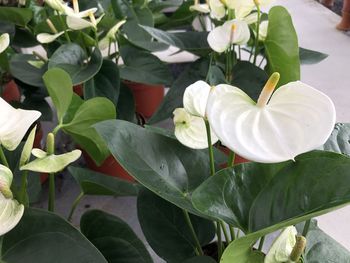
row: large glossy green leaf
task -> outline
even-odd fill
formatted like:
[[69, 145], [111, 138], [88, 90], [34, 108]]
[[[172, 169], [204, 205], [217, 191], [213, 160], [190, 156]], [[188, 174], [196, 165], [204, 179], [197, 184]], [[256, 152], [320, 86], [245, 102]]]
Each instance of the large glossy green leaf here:
[[88, 58], [84, 50], [78, 45], [73, 43], [63, 45], [57, 49], [51, 57], [49, 61], [48, 67], [51, 68], [58, 67], [66, 71], [70, 76], [74, 85], [80, 84], [90, 79], [99, 72], [102, 65], [103, 61], [102, 55], [98, 48], [95, 48], [88, 62], [85, 62]]
[[206, 256], [196, 256], [198, 257], [194, 257], [186, 260], [181, 263], [216, 263], [216, 262], [213, 258]]
[[171, 85], [172, 81], [172, 76], [169, 70], [168, 66], [155, 56], [145, 51], [129, 46], [123, 46], [120, 51], [124, 62], [124, 65], [120, 67], [120, 75], [122, 79], [131, 81], [139, 83], [152, 84], [158, 84]]
[[232, 84], [237, 87], [238, 87], [248, 94], [253, 100], [257, 101], [258, 98], [266, 82], [267, 82], [268, 76], [265, 71], [261, 69], [253, 64], [247, 61], [238, 61], [236, 65], [234, 66], [233, 71], [233, 79]]
[[49, 70], [44, 74], [43, 79], [53, 103], [57, 111], [59, 123], [63, 123], [63, 118], [69, 107], [70, 106], [73, 94], [73, 88], [72, 81], [69, 75], [63, 70], [58, 68], [54, 68]]
[[102, 253], [110, 263], [117, 263], [121, 262], [130, 263], [151, 263], [153, 262], [146, 248], [142, 242], [128, 225], [119, 218], [101, 211], [93, 210], [84, 214], [81, 219], [81, 230], [84, 234]]
[[186, 67], [184, 71], [174, 82], [169, 91], [162, 102], [162, 103], [156, 112], [149, 121], [150, 124], [156, 123], [171, 117], [174, 110], [179, 107], [182, 107], [183, 103], [183, 95], [186, 88], [190, 85], [199, 80], [205, 80], [206, 78], [209, 66], [209, 61], [205, 59], [202, 59]]
[[322, 148], [327, 151], [330, 151], [339, 153], [350, 156], [350, 123], [337, 123], [330, 137], [327, 141], [323, 146]]
[[[335, 153], [316, 151], [298, 156], [294, 161], [277, 164], [263, 165], [263, 169], [258, 167], [263, 164], [252, 163], [238, 165], [233, 168], [222, 171], [202, 184], [194, 193], [192, 197], [194, 204], [201, 212], [220, 219], [239, 227], [244, 231], [250, 234], [232, 243], [225, 252], [223, 262], [244, 262], [252, 253], [251, 247], [259, 237], [283, 227], [301, 222], [336, 209], [350, 202], [350, 190], [347, 186], [350, 181], [350, 158]], [[258, 170], [251, 172], [253, 168]]]
[[[138, 210], [138, 216], [142, 230], [148, 242], [155, 252], [167, 262], [172, 263], [176, 263], [181, 262], [191, 257], [195, 256], [196, 243], [191, 234], [191, 232], [185, 219], [184, 211], [147, 190], [145, 189], [139, 193], [137, 204]], [[202, 246], [206, 245], [215, 237], [215, 227], [212, 221], [209, 221], [199, 217], [190, 215], [190, 218], [199, 240]]]
[[10, 64], [10, 71], [13, 76], [26, 84], [36, 87], [45, 87], [45, 86], [42, 79], [43, 74], [47, 71], [47, 65], [45, 64], [42, 68], [38, 68], [28, 63], [28, 61], [40, 61], [36, 56], [27, 54], [16, 54], [11, 57]]
[[30, 208], [25, 210], [24, 216], [16, 228], [4, 236], [1, 252], [1, 260], [8, 263], [30, 262], [43, 263], [51, 262], [60, 263], [87, 263], [85, 262], [108, 263], [99, 251], [74, 227], [60, 217], [47, 211]]
[[281, 6], [277, 6], [270, 9], [269, 16], [269, 23], [267, 35], [265, 42], [265, 50], [268, 63], [267, 67], [270, 74], [274, 72], [279, 72], [281, 76], [279, 85], [282, 85], [292, 81], [300, 80], [300, 69], [299, 48], [297, 35], [290, 15], [286, 9]]
[[84, 98], [89, 99], [95, 97], [106, 97], [111, 101], [117, 106], [119, 96], [120, 88], [120, 83], [119, 70], [117, 65], [112, 61], [108, 60], [104, 60], [102, 66], [100, 70], [94, 77], [84, 84]]
[[0, 8], [0, 20], [13, 23], [19, 26], [25, 27], [29, 22], [32, 18], [33, 14], [33, 11], [28, 8], [6, 7], [2, 6]]
[[200, 32], [192, 31], [177, 33], [172, 33], [151, 27], [146, 26], [142, 26], [143, 29], [147, 31], [150, 35], [160, 42], [164, 43], [168, 45], [177, 47], [181, 50], [185, 50], [197, 55], [203, 55], [203, 56], [207, 55], [212, 51], [207, 41], [208, 32]]
[[182, 27], [185, 27], [191, 24], [196, 15], [195, 12], [192, 12], [189, 7], [194, 4], [194, 0], [189, 0], [191, 1], [183, 1], [182, 5], [164, 21], [156, 26], [164, 30]]
[[136, 115], [135, 112], [136, 112], [135, 103], [134, 99], [133, 94], [129, 87], [123, 83], [121, 83], [120, 88], [120, 93], [118, 103], [117, 105], [118, 119], [126, 120], [132, 122], [137, 123]]
[[163, 198], [174, 204], [191, 212], [198, 214], [198, 212], [193, 206], [191, 202], [192, 193], [209, 175], [209, 163], [206, 151], [198, 151], [190, 149], [182, 145], [177, 141], [168, 137], [155, 133], [138, 126], [125, 121], [117, 120], [98, 123], [100, 124], [95, 125], [97, 131], [107, 143], [109, 149], [113, 155], [128, 173], [134, 177], [142, 184]]
[[87, 151], [97, 164], [101, 164], [109, 154], [109, 152], [106, 145], [100, 136], [96, 132], [91, 126], [101, 121], [112, 119], [116, 119], [116, 110], [114, 104], [106, 98], [97, 97], [89, 100], [83, 103], [77, 99], [71, 100], [75, 102], [72, 109], [73, 113], [69, 112], [69, 122], [62, 125], [62, 129], [67, 133], [73, 137], [74, 141]]
[[68, 169], [71, 174], [80, 186], [81, 190], [84, 195], [98, 195], [121, 196], [135, 196], [138, 194], [139, 188], [137, 184], [131, 183], [125, 180], [120, 179], [86, 169], [75, 167], [69, 167]]
[[322, 61], [328, 57], [328, 55], [320, 52], [308, 49], [302, 48], [300, 46], [299, 50], [300, 62], [302, 64], [316, 64]]

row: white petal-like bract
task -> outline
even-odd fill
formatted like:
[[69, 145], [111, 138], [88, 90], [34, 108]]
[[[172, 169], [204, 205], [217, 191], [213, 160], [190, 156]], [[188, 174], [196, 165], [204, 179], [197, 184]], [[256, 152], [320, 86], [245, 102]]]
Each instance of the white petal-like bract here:
[[226, 9], [224, 4], [219, 0], [209, 0], [210, 13], [211, 17], [219, 20], [223, 18], [226, 14]]
[[329, 97], [317, 90], [301, 82], [297, 81], [285, 85], [276, 90], [272, 96], [268, 104], [263, 107], [258, 106], [248, 95], [241, 90], [235, 87], [227, 85], [217, 85], [210, 93], [207, 106], [207, 117], [215, 133], [219, 138], [223, 144], [241, 156], [252, 161], [266, 163], [275, 163], [293, 159], [298, 155], [315, 149], [324, 144], [333, 130], [336, 119], [336, 114], [334, 105]]
[[[183, 108], [179, 108], [174, 111], [175, 137], [184, 145], [190, 148], [195, 149], [203, 149], [208, 148], [207, 134], [204, 119], [200, 117], [194, 116], [190, 114]], [[212, 144], [217, 143], [218, 139], [211, 129], [211, 136]]]
[[[12, 171], [7, 167], [3, 165], [0, 165], [0, 193], [1, 193], [7, 198], [13, 198], [12, 193], [10, 189], [12, 183], [13, 177]], [[1, 209], [0, 212], [1, 214]]]
[[296, 239], [297, 231], [295, 227], [293, 226], [289, 226], [282, 231], [280, 235], [276, 238], [271, 247], [264, 260], [264, 263], [277, 263], [290, 262], [289, 259], [293, 249], [296, 244]]
[[0, 120], [0, 144], [4, 146], [7, 149], [11, 151], [15, 150], [20, 143], [26, 133], [30, 127], [41, 115], [40, 111], [29, 110], [15, 109], [4, 100], [0, 97], [0, 113], [1, 111]]
[[59, 37], [65, 33], [63, 32], [58, 32], [60, 33], [53, 34], [45, 33], [41, 33], [37, 35], [37, 38], [38, 42], [42, 43], [43, 44], [50, 43], [54, 41]]
[[261, 22], [261, 23], [259, 27], [259, 40], [261, 41], [265, 41], [267, 35], [268, 27], [268, 21], [265, 21]]
[[210, 85], [203, 81], [198, 81], [187, 87], [184, 93], [183, 100], [183, 105], [187, 112], [195, 116], [202, 117], [204, 118], [206, 113], [206, 107], [211, 87]]
[[1, 35], [0, 38], [0, 54], [6, 50], [10, 43], [10, 37], [8, 33], [5, 33]]
[[204, 13], [205, 14], [210, 12], [210, 9], [208, 5], [206, 4], [196, 4], [191, 6], [190, 7], [190, 11], [196, 11], [200, 13]]
[[0, 236], [4, 235], [5, 234], [10, 231], [18, 224], [22, 217], [24, 212], [24, 207], [23, 205], [18, 203], [17, 201], [10, 198], [6, 198], [5, 196], [0, 193]]

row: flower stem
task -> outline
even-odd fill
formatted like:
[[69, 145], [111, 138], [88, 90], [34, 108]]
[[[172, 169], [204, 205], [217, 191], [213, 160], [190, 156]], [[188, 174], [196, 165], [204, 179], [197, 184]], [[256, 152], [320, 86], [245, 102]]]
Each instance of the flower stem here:
[[21, 184], [19, 200], [21, 204], [22, 204], [26, 207], [29, 207], [29, 202], [27, 190], [27, 183], [28, 185], [27, 179], [28, 175], [28, 171], [23, 171], [21, 179]]
[[81, 200], [84, 196], [84, 194], [82, 191], [78, 196], [73, 203], [73, 204], [68, 217], [67, 220], [68, 221], [70, 222], [77, 207]]
[[198, 254], [198, 256], [204, 255], [201, 245], [198, 239], [197, 235], [195, 231], [192, 223], [188, 212], [187, 211], [183, 209], [182, 211], [183, 211], [186, 222], [189, 228], [190, 228], [191, 234], [195, 242], [196, 247], [196, 251]]
[[[48, 209], [49, 211], [54, 212], [55, 208], [55, 175], [54, 173], [50, 173], [49, 176], [49, 192]], [[50, 155], [54, 154], [55, 140], [55, 136], [53, 133], [49, 133], [47, 137], [46, 148], [48, 154]]]
[[221, 228], [218, 220], [216, 223], [217, 236], [218, 240], [217, 242], [218, 246], [218, 262], [222, 261], [221, 260], [222, 252], [223, 252], [222, 241]]
[[262, 251], [263, 245], [265, 240], [265, 236], [261, 237], [258, 248], [259, 251]]
[[233, 167], [235, 158], [235, 154], [234, 151], [230, 150], [228, 163], [227, 164], [228, 167]]
[[205, 120], [206, 131], [207, 135], [208, 145], [209, 154], [210, 162], [210, 170], [212, 176], [213, 174], [214, 176], [215, 172], [214, 156], [212, 143], [211, 136], [210, 125], [208, 121], [209, 120]]
[[71, 40], [68, 33], [61, 15], [60, 15], [58, 11], [57, 12], [58, 17], [59, 15], [59, 20], [62, 27], [63, 29], [64, 27], [64, 32], [66, 39], [68, 43], [71, 43]]
[[257, 58], [259, 51], [258, 52], [259, 38], [259, 33], [261, 17], [261, 12], [260, 7], [257, 3], [256, 8], [257, 6], [257, 12], [258, 18], [257, 16], [256, 31], [255, 45], [254, 56], [253, 63], [255, 66]]
[[221, 220], [220, 222], [219, 222], [221, 227], [224, 234], [225, 240], [228, 244], [230, 241], [228, 234], [228, 233], [224, 224]]
[[3, 165], [4, 165], [9, 168], [9, 164], [3, 151], [1, 144], [0, 145], [0, 159]]
[[311, 222], [311, 219], [310, 219], [306, 221], [303, 229], [302, 236], [306, 237], [307, 234], [309, 230]]
[[232, 241], [236, 240], [235, 239], [235, 233], [234, 228], [230, 225], [229, 225], [231, 240]]

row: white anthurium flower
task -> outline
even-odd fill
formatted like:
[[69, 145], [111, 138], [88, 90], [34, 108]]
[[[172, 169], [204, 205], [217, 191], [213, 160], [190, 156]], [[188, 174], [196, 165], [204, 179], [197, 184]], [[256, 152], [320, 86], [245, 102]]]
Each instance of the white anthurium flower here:
[[0, 236], [4, 235], [15, 227], [23, 216], [24, 206], [20, 204], [15, 200], [13, 199], [13, 195], [10, 189], [12, 183], [13, 175], [10, 169], [5, 166], [0, 165]]
[[8, 33], [5, 33], [0, 36], [0, 54], [4, 52], [8, 47], [10, 43], [10, 37]]
[[217, 27], [208, 34], [207, 40], [211, 48], [216, 52], [221, 53], [225, 51], [233, 44], [241, 45], [245, 44], [249, 41], [250, 37], [250, 31], [248, 25], [245, 21], [239, 20], [231, 20], [226, 22], [221, 26]]
[[205, 118], [206, 112], [206, 108], [209, 95], [211, 88], [212, 87], [205, 82], [203, 81], [198, 81], [193, 84], [187, 87], [184, 93], [183, 99], [183, 103], [184, 107], [189, 114], [200, 117]]
[[274, 263], [293, 262], [291, 261], [290, 260], [290, 256], [297, 241], [296, 240], [297, 231], [295, 227], [293, 226], [289, 226], [282, 231], [280, 235], [276, 238], [271, 247], [264, 260], [264, 263]]
[[204, 13], [205, 14], [210, 13], [210, 9], [208, 4], [201, 4], [197, 3], [197, 4], [190, 6], [190, 11], [196, 11], [200, 13]]
[[50, 43], [54, 41], [62, 35], [64, 34], [64, 31], [60, 32], [59, 32], [55, 34], [45, 33], [41, 33], [37, 35], [37, 39], [39, 43], [45, 44]]
[[22, 217], [24, 212], [24, 205], [20, 204], [15, 200], [11, 198], [7, 198], [2, 194], [0, 192], [0, 212], [1, 210], [0, 217], [0, 236], [4, 235], [5, 234], [10, 231], [18, 224]]
[[210, 13], [211, 17], [218, 20], [222, 19], [225, 15], [226, 13], [226, 9], [224, 4], [219, 0], [209, 0]]
[[258, 19], [258, 13], [256, 12], [254, 12], [242, 18], [239, 19], [245, 21], [248, 25], [255, 24], [257, 23]]
[[[208, 148], [207, 133], [204, 119], [200, 117], [194, 116], [189, 113], [183, 108], [178, 108], [172, 113], [174, 114], [175, 134], [176, 138], [184, 145], [190, 148], [195, 149], [203, 149]], [[218, 139], [215, 134], [211, 131], [211, 136], [212, 144], [217, 143]]]
[[65, 12], [65, 8], [67, 7], [65, 3], [61, 0], [45, 0], [45, 3], [48, 5], [53, 9], [61, 13], [64, 13]]
[[264, 163], [275, 163], [293, 159], [298, 155], [315, 149], [324, 144], [330, 135], [335, 125], [336, 115], [334, 104], [329, 97], [317, 90], [299, 81], [289, 83], [279, 88], [271, 95], [279, 79], [279, 73], [274, 73], [270, 78], [256, 103], [244, 92], [238, 88], [228, 85], [217, 85], [210, 93], [207, 106], [207, 117], [215, 133], [223, 144], [241, 156], [252, 161]]
[[268, 21], [265, 21], [261, 22], [261, 23], [259, 27], [259, 40], [261, 41], [265, 41], [266, 37], [267, 37], [268, 25]]
[[1, 111], [0, 120], [0, 144], [4, 146], [7, 149], [11, 151], [15, 150], [20, 143], [29, 128], [41, 115], [40, 111], [28, 110], [16, 109], [14, 108], [4, 100], [0, 97], [0, 113]]
[[102, 15], [97, 19], [93, 18], [91, 21], [85, 20], [85, 19], [73, 16], [67, 16], [66, 20], [67, 24], [68, 27], [73, 30], [80, 30], [91, 27], [96, 29], [97, 25], [102, 19], [104, 15]]
[[110, 43], [116, 42], [117, 40], [116, 35], [119, 30], [120, 29], [122, 25], [126, 23], [126, 20], [121, 20], [109, 30], [105, 37], [100, 40], [99, 42], [99, 46], [100, 50], [103, 50], [109, 47]]
[[92, 8], [79, 12], [75, 12], [74, 9], [71, 8], [67, 6], [66, 5], [64, 13], [68, 16], [74, 17], [81, 18], [89, 17], [91, 13], [92, 14], [93, 14], [97, 12], [98, 8]]

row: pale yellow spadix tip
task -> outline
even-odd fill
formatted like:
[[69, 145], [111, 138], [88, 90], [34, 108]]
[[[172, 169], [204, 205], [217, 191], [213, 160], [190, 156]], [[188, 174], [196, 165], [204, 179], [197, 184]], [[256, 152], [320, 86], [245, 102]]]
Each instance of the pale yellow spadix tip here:
[[257, 102], [257, 106], [262, 107], [266, 106], [266, 105], [270, 98], [278, 83], [280, 78], [280, 74], [277, 72], [276, 72], [272, 74], [265, 85], [261, 93]]

